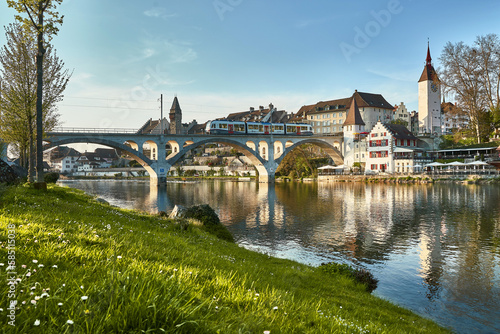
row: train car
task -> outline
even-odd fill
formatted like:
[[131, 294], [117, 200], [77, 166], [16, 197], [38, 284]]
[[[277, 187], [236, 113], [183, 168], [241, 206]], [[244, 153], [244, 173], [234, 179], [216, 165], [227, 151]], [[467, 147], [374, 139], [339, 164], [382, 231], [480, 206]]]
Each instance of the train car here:
[[296, 123], [278, 123], [256, 122], [230, 121], [228, 120], [215, 120], [207, 122], [205, 130], [206, 134], [211, 134], [222, 135], [220, 134], [237, 135], [251, 134], [260, 135], [268, 135], [272, 134], [281, 135], [301, 135], [305, 136], [314, 134], [313, 133], [311, 124]]
[[285, 128], [286, 130], [286, 134], [289, 135], [305, 135], [303, 136], [311, 135], [313, 134], [312, 127], [310, 124], [298, 123], [287, 123]]
[[247, 134], [255, 134], [260, 135], [258, 134], [263, 134], [267, 135], [270, 134], [271, 128], [271, 123], [251, 122], [246, 122], [247, 130]]
[[205, 130], [206, 134], [231, 134], [229, 135], [238, 134], [246, 134], [246, 126], [245, 122], [238, 121], [218, 120], [208, 121]]
[[272, 127], [271, 128], [272, 134], [277, 134], [277, 135], [281, 134], [285, 134], [285, 124], [283, 123], [272, 123]]

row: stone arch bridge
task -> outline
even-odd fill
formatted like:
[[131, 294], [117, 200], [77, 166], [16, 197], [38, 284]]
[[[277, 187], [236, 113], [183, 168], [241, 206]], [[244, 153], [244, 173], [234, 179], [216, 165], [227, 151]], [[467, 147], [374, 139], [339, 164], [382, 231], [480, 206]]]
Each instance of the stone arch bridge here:
[[[150, 174], [151, 183], [158, 185], [166, 184], [167, 173], [172, 166], [183, 158], [186, 153], [204, 144], [215, 144], [219, 143], [227, 145], [244, 154], [254, 165], [259, 172], [259, 182], [274, 182], [275, 173], [278, 166], [285, 156], [300, 144], [313, 144], [320, 147], [338, 164], [343, 164], [343, 157], [339, 150], [341, 146], [342, 138], [333, 137], [300, 136], [278, 135], [177, 135], [138, 134], [132, 131], [96, 129], [92, 132], [84, 129], [61, 129], [60, 131], [47, 133], [44, 139], [46, 149], [67, 144], [84, 143], [98, 144], [126, 151], [138, 161]], [[143, 149], [145, 144], [149, 145], [150, 149], [147, 155]]]

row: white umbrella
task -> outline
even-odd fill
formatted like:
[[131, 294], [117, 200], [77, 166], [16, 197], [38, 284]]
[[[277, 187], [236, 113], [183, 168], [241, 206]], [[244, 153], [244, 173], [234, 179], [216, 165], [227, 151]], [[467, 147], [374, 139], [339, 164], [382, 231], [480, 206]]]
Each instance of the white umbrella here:
[[484, 170], [486, 165], [490, 165], [489, 164], [483, 161], [475, 161], [471, 163], [469, 163], [475, 166], [479, 166], [481, 165], [483, 166], [483, 170]]
[[474, 165], [487, 165], [489, 164], [483, 161], [475, 161], [469, 164]]
[[424, 166], [431, 167], [435, 167], [443, 166], [447, 165], [439, 162], [433, 162], [428, 164], [427, 164]]
[[464, 166], [465, 164], [461, 162], [457, 161], [453, 161], [453, 162], [446, 164], [449, 166]]

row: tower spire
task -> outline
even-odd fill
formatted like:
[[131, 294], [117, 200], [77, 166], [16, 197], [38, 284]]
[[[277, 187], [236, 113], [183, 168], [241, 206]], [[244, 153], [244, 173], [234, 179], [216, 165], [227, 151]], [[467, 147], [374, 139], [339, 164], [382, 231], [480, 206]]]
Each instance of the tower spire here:
[[432, 66], [431, 63], [432, 58], [431, 57], [430, 52], [429, 39], [428, 42], [428, 48], [427, 53], [426, 64], [428, 67]]

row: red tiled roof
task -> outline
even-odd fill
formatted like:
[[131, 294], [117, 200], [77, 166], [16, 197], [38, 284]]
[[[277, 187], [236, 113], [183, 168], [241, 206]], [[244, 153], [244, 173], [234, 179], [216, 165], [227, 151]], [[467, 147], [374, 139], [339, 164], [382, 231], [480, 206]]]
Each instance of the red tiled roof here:
[[359, 110], [356, 99], [353, 99], [350, 106], [346, 119], [343, 125], [343, 126], [350, 125], [365, 125], [364, 121], [363, 121], [360, 113]]
[[[355, 93], [351, 97], [332, 100], [326, 101], [321, 101], [315, 104], [303, 106], [297, 113], [297, 116], [305, 116], [311, 114], [315, 114], [333, 111], [347, 111], [352, 102], [353, 97], [354, 97], [359, 108], [365, 107], [369, 107], [394, 110], [394, 106], [388, 102], [381, 94], [376, 94], [360, 92], [355, 91]], [[330, 106], [329, 110], [325, 110], [327, 106]]]
[[397, 124], [393, 124], [386, 123], [382, 124], [390, 131], [395, 138], [400, 139], [404, 139], [417, 140], [418, 138], [412, 133], [408, 130], [406, 126]]
[[418, 82], [426, 81], [431, 80], [436, 82], [440, 82], [436, 72], [432, 65], [432, 59], [430, 55], [430, 49], [428, 45], [428, 47], [426, 60], [426, 64], [423, 71], [421, 76]]

